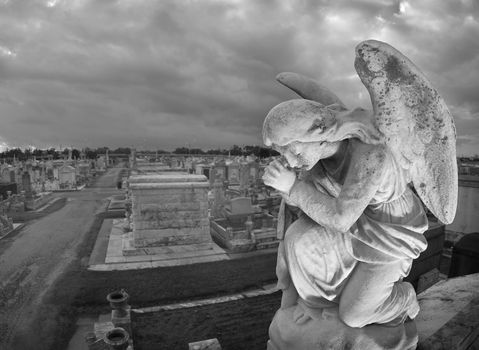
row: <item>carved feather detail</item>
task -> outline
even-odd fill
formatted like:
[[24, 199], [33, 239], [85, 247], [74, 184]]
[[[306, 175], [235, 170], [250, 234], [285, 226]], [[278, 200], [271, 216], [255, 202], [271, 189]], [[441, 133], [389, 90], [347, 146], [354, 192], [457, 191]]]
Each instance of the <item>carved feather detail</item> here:
[[376, 126], [384, 136], [384, 140], [404, 168], [408, 169], [414, 187], [425, 204], [438, 219], [447, 224], [453, 222], [457, 204], [457, 183], [456, 138], [454, 121], [444, 101], [419, 69], [406, 57], [388, 44], [378, 41], [370, 40], [360, 43], [356, 48], [355, 68], [361, 80], [368, 90], [372, 101]]

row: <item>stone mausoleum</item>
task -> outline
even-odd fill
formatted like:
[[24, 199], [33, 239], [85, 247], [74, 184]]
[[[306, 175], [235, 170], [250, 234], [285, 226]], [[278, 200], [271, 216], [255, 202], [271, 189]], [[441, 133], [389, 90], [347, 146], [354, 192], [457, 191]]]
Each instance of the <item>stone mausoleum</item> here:
[[204, 175], [199, 175], [177, 172], [162, 172], [153, 174], [141, 174], [131, 175], [127, 181], [127, 202], [131, 203], [126, 213], [127, 221], [119, 219], [113, 220], [113, 226], [111, 230], [105, 263], [127, 263], [123, 266], [117, 265], [114, 269], [129, 269], [178, 265], [227, 259], [225, 252], [213, 242], [210, 233], [210, 223], [208, 215], [208, 197], [209, 183]]
[[194, 175], [178, 173], [168, 173], [164, 174], [144, 175], [135, 175], [129, 178], [129, 188], [132, 206], [134, 247], [152, 247], [173, 245], [207, 243], [211, 242], [208, 214], [208, 200], [207, 195], [209, 184], [206, 177], [202, 175]]

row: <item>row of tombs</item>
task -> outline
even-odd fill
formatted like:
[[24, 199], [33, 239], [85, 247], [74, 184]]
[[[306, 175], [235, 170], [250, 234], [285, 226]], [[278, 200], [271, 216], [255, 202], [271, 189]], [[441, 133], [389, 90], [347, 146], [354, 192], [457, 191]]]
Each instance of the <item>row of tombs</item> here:
[[[131, 256], [147, 254], [153, 255], [166, 251], [182, 254], [187, 250], [199, 253], [220, 248], [227, 253], [241, 253], [254, 251], [267, 252], [276, 249], [279, 244], [276, 234], [281, 195], [260, 183], [262, 163], [258, 172], [243, 172], [252, 176], [245, 182], [245, 186], [233, 186], [220, 177], [208, 179], [205, 175], [184, 173], [175, 168], [165, 168], [151, 172], [138, 172], [132, 169], [131, 174], [125, 181], [125, 218], [122, 222], [122, 256]], [[414, 280], [429, 271], [438, 269], [443, 249], [445, 234], [445, 226], [432, 219], [429, 230], [425, 234], [429, 247], [418, 259], [410, 274]]]
[[252, 187], [247, 191], [236, 191], [220, 180], [211, 185], [206, 176], [172, 171], [152, 174], [132, 175], [128, 178], [126, 188], [126, 205], [124, 230], [128, 232], [128, 243], [123, 245], [123, 255], [135, 254], [138, 249], [171, 246], [190, 245], [202, 249], [216, 243], [228, 252], [235, 253], [263, 249], [276, 248], [279, 243], [276, 237], [277, 214], [281, 198], [278, 194], [266, 192], [262, 188]]

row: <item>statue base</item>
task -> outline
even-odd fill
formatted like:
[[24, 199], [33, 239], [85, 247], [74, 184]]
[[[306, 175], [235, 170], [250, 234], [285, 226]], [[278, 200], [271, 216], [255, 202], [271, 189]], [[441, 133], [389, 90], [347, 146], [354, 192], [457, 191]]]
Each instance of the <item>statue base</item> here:
[[315, 310], [312, 317], [305, 312], [305, 307], [301, 303], [290, 307], [278, 309], [269, 328], [269, 340], [267, 346], [267, 350], [306, 350], [317, 349], [340, 350], [380, 350], [384, 349], [397, 350], [415, 350], [418, 342], [418, 336], [415, 322], [411, 320], [396, 326], [390, 326], [374, 324], [359, 328], [353, 328], [348, 326], [338, 318], [338, 306]]

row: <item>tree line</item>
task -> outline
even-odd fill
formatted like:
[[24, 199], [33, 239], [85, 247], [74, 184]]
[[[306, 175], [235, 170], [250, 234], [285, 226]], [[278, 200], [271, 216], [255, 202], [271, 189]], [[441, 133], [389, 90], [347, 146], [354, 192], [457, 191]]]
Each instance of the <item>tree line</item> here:
[[[207, 150], [205, 151], [199, 148], [194, 148], [180, 147], [171, 152], [163, 150], [153, 150], [147, 152], [162, 154], [202, 155], [220, 155], [243, 156], [254, 155], [260, 158], [265, 158], [278, 155], [279, 153], [271, 149], [259, 146], [242, 146], [234, 145], [229, 148], [220, 148]], [[70, 149], [57, 150], [54, 148], [45, 149], [19, 148], [11, 148], [0, 153], [0, 159], [11, 159], [15, 158], [21, 161], [34, 158], [35, 157], [39, 159], [49, 157], [55, 159], [63, 159], [70, 151]], [[122, 147], [114, 149], [106, 147], [100, 147], [95, 149], [86, 147], [82, 150], [71, 148], [72, 159], [80, 158], [82, 151], [87, 159], [95, 159], [100, 155], [105, 155], [107, 151], [111, 154], [130, 154], [132, 150], [128, 147]]]
[[265, 158], [279, 155], [279, 153], [269, 148], [258, 146], [242, 146], [234, 145], [228, 149], [222, 148], [212, 149], [205, 151], [199, 148], [191, 148], [183, 147], [177, 148], [172, 152], [173, 154], [198, 155], [220, 155], [243, 156], [254, 155], [260, 158]]

